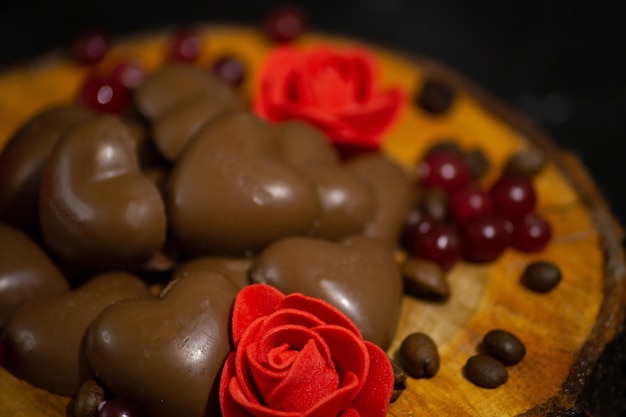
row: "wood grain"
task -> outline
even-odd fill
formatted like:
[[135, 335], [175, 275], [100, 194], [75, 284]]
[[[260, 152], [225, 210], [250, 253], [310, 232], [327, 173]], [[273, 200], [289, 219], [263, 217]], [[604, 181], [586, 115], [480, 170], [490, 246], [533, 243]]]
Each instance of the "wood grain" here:
[[[525, 254], [510, 250], [496, 262], [485, 265], [458, 264], [449, 275], [452, 297], [444, 304], [427, 302], [405, 296], [400, 326], [388, 354], [394, 356], [403, 337], [418, 330], [428, 334], [437, 342], [441, 357], [441, 370], [431, 379], [409, 379], [407, 391], [390, 407], [389, 417], [430, 416], [534, 416], [565, 412], [575, 406], [586, 381], [605, 346], [614, 336], [623, 320], [623, 310], [626, 301], [624, 257], [621, 245], [622, 231], [599, 193], [575, 155], [562, 151], [532, 122], [487, 94], [459, 75], [435, 62], [371, 45], [380, 62], [384, 85], [401, 85], [410, 95], [418, 90], [426, 75], [436, 75], [455, 86], [458, 96], [452, 111], [441, 117], [427, 117], [410, 106], [386, 138], [384, 150], [409, 169], [425, 149], [441, 137], [455, 137], [464, 148], [481, 148], [492, 162], [492, 170], [485, 180], [485, 185], [494, 180], [510, 152], [533, 146], [543, 149], [551, 160], [535, 182], [539, 197], [539, 212], [549, 220], [554, 230], [554, 239], [542, 253]], [[5, 72], [0, 78], [0, 146], [24, 121], [43, 108], [55, 103], [72, 101], [87, 70], [62, 60], [55, 53], [35, 63]], [[464, 362], [474, 354], [483, 335], [493, 328], [504, 328], [516, 334], [527, 346], [527, 355], [521, 363], [509, 368], [509, 382], [494, 390], [478, 388], [462, 376]], [[226, 26], [202, 28], [208, 46], [200, 59], [201, 66], [222, 53], [235, 53], [244, 61], [249, 73], [241, 92], [247, 96], [254, 88], [254, 73], [270, 45], [252, 29]], [[0, 416], [59, 417], [69, 415], [70, 399], [52, 395], [32, 387], [0, 369]], [[163, 63], [168, 38], [165, 32], [126, 40], [115, 46], [109, 59], [131, 56], [141, 60], [150, 71]], [[540, 259], [554, 261], [561, 269], [564, 279], [555, 290], [547, 294], [532, 293], [519, 284], [520, 274], [529, 262]], [[357, 41], [312, 33], [301, 40], [302, 45], [329, 42], [339, 45], [360, 45]]]

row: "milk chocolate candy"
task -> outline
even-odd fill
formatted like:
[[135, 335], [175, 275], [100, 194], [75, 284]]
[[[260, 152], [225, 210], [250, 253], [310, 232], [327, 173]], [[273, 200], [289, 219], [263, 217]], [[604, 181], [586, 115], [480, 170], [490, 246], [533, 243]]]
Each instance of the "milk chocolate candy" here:
[[304, 122], [298, 121], [288, 121], [275, 125], [276, 135], [286, 161], [291, 164], [300, 172], [315, 183], [321, 205], [321, 213], [309, 235], [334, 240], [361, 233], [368, 222], [372, 220], [375, 208], [374, 196], [369, 186], [364, 183], [342, 165], [338, 154], [326, 136], [316, 128]]
[[4, 330], [5, 356], [4, 367], [15, 376], [25, 380], [33, 385], [61, 395], [74, 396], [83, 382], [93, 376], [84, 352], [84, 338], [88, 327], [97, 315], [106, 307], [123, 299], [149, 297], [148, 288], [140, 279], [130, 274], [109, 272], [94, 277], [78, 289], [58, 296], [30, 302], [21, 305], [10, 318]]
[[11, 137], [5, 149], [0, 152], [0, 214], [0, 220], [18, 226], [31, 226], [36, 224], [38, 220], [38, 197], [45, 163], [52, 149], [61, 136], [72, 126], [90, 117], [91, 112], [85, 108], [64, 105], [52, 107], [42, 111], [27, 122]]
[[230, 313], [238, 288], [231, 280], [217, 273], [209, 271], [196, 271], [182, 278], [175, 278], [163, 291], [159, 299], [120, 302], [105, 310], [90, 327], [86, 340], [86, 350], [89, 361], [99, 379], [117, 396], [125, 398], [141, 407], [143, 412], [152, 417], [169, 417], [173, 416], [200, 417], [219, 414], [219, 401], [216, 396], [219, 385], [219, 377], [225, 358], [232, 348], [229, 333]]
[[236, 284], [239, 289], [243, 288], [249, 284], [248, 273], [252, 263], [252, 258], [220, 257], [200, 257], [184, 262], [178, 266], [174, 273], [178, 277], [183, 278], [201, 271], [209, 271], [218, 273], [228, 278]]
[[230, 112], [219, 115], [199, 131], [180, 157], [172, 172], [166, 198], [172, 234], [179, 246], [187, 253], [195, 256], [213, 254], [240, 256], [256, 252], [276, 240], [290, 235], [302, 235], [308, 232], [319, 215], [320, 207], [315, 184], [290, 166], [282, 157], [278, 143], [272, 135], [272, 130], [267, 123], [247, 112]]
[[195, 132], [205, 123], [224, 111], [244, 108], [243, 102], [230, 86], [222, 80], [209, 72], [191, 66], [176, 64], [169, 64], [150, 75], [136, 93], [136, 102], [141, 112], [153, 122], [152, 131], [154, 142], [164, 157], [169, 161], [175, 161]]
[[36, 243], [27, 235], [21, 231], [8, 225], [0, 223], [0, 274], [0, 328], [2, 328], [12, 311], [24, 302], [58, 295], [69, 291], [69, 286], [66, 280], [56, 266]]
[[417, 193], [408, 176], [398, 164], [382, 154], [375, 153], [359, 155], [346, 162], [348, 169], [352, 172], [362, 181], [371, 187], [376, 203], [376, 211], [373, 218], [366, 227], [364, 235], [377, 238], [391, 245], [395, 245], [398, 241], [401, 232], [406, 219], [417, 200]]
[[163, 201], [155, 184], [140, 172], [133, 142], [127, 129], [118, 117], [110, 115], [97, 115], [75, 126], [57, 143], [48, 160], [40, 194], [40, 223], [45, 242], [60, 257], [79, 266], [94, 268], [121, 268], [137, 266], [147, 261], [160, 249], [165, 239], [166, 221]]
[[402, 280], [390, 247], [375, 239], [363, 236], [358, 236], [335, 243], [316, 238], [294, 237], [281, 240], [268, 247], [257, 256], [250, 270], [250, 278], [252, 282], [269, 284], [286, 294], [297, 292], [325, 300], [344, 312], [360, 329], [364, 338], [378, 345], [384, 349], [388, 347], [394, 335], [399, 319], [402, 294]]

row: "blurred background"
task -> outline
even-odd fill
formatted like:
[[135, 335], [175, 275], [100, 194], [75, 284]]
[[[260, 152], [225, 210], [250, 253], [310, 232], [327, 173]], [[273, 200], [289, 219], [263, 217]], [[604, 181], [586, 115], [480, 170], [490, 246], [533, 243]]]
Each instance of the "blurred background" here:
[[[623, 2], [604, 0], [592, 2], [563, 0], [500, 1], [426, 0], [309, 0], [288, 2], [300, 6], [306, 12], [310, 26], [317, 29], [369, 40], [413, 53], [433, 57], [461, 72], [494, 95], [525, 112], [547, 130], [561, 146], [577, 153], [585, 164], [622, 223], [626, 224], [626, 91], [626, 31]], [[240, 0], [236, 1], [196, 0], [90, 0], [8, 0], [0, 8], [0, 67], [24, 60], [70, 42], [83, 28], [99, 27], [117, 35], [176, 24], [212, 21], [257, 24], [273, 9], [288, 3], [274, 0]]]
[[[305, 11], [310, 26], [315, 29], [375, 42], [415, 54], [430, 56], [462, 73], [495, 96], [526, 113], [548, 132], [560, 146], [578, 154], [622, 224], [626, 224], [626, 66], [626, 28], [622, 2], [603, 0], [593, 2], [564, 0], [529, 1], [403, 0], [316, 0], [291, 2], [262, 0], [217, 1], [213, 0], [91, 0], [22, 0], [4, 1], [0, 9], [0, 67], [12, 65], [69, 43], [82, 29], [96, 26], [117, 35], [185, 23], [206, 22], [232, 22], [258, 25], [271, 10], [286, 4], [296, 4]], [[610, 373], [620, 372], [626, 377], [624, 354], [626, 343], [623, 335], [617, 344], [612, 346], [614, 359], [598, 371], [597, 381], [605, 380]], [[603, 388], [605, 396], [601, 401], [615, 402], [626, 397], [624, 383]], [[619, 410], [626, 416], [626, 405]]]

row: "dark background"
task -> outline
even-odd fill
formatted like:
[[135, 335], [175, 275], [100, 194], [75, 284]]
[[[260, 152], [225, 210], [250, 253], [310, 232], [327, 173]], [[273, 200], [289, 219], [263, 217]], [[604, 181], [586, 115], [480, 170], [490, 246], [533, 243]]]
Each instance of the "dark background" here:
[[[411, 53], [433, 57], [464, 74], [498, 98], [520, 109], [548, 131], [559, 145], [578, 154], [622, 224], [626, 224], [626, 74], [626, 16], [620, 1], [556, 1], [378, 0], [293, 1], [304, 9], [312, 28], [372, 41]], [[242, 0], [236, 1], [182, 0], [171, 1], [155, 0], [63, 1], [23, 0], [6, 2], [0, 7], [0, 67], [13, 64], [69, 43], [81, 29], [97, 25], [116, 35], [177, 24], [210, 21], [258, 24], [267, 13], [285, 2]], [[610, 347], [611, 359], [597, 370], [597, 381], [626, 379], [625, 364], [626, 337]], [[615, 403], [626, 398], [626, 383], [613, 382], [599, 389], [600, 403]], [[617, 406], [600, 412], [599, 416], [626, 415], [626, 406]]]

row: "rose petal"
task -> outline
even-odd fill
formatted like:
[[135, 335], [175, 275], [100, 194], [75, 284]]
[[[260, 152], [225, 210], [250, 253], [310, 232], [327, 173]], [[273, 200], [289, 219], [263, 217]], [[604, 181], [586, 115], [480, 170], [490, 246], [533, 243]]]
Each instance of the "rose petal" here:
[[285, 411], [294, 411], [305, 412], [338, 389], [339, 385], [339, 377], [332, 362], [328, 362], [319, 350], [315, 341], [311, 340], [300, 350], [287, 376], [277, 385], [271, 393], [265, 397], [267, 406], [274, 409]]
[[279, 291], [271, 286], [258, 284], [255, 284], [244, 287], [237, 295], [234, 304], [232, 318], [232, 333], [235, 345], [236, 347], [243, 333], [253, 321], [260, 317], [264, 317], [269, 315], [276, 311], [280, 302], [285, 296]]
[[[249, 367], [255, 386], [260, 394], [266, 401], [272, 390], [280, 384], [283, 379], [288, 378], [296, 361], [301, 359], [301, 352], [310, 342], [314, 343], [317, 351], [327, 368], [334, 370], [334, 364], [329, 350], [320, 336], [309, 329], [297, 326], [285, 326], [275, 329], [271, 329], [246, 349], [246, 361], [241, 363]], [[283, 352], [283, 358], [291, 361], [283, 366], [275, 366], [269, 357], [275, 349], [282, 350], [282, 345], [287, 345], [289, 349], [289, 356]], [[293, 356], [291, 352], [296, 352]]]
[[357, 336], [343, 327], [332, 325], [324, 325], [314, 329], [324, 340], [331, 352], [339, 375], [342, 375], [350, 373], [354, 374], [359, 382], [359, 384], [354, 391], [354, 395], [358, 394], [369, 377], [370, 365], [370, 359], [367, 347], [361, 337]]
[[393, 370], [391, 363], [385, 352], [379, 347], [365, 340], [365, 344], [369, 353], [370, 361], [370, 365], [369, 374], [365, 384], [359, 394], [351, 404], [349, 408], [355, 411], [357, 416], [385, 416], [387, 412], [393, 390], [394, 381]]
[[231, 389], [231, 384], [234, 385], [238, 383], [235, 377], [235, 353], [231, 352], [227, 357], [222, 371], [219, 389], [219, 396], [220, 406], [222, 413], [222, 417], [255, 417], [246, 411], [233, 397], [232, 392], [237, 390]]
[[398, 89], [392, 89], [383, 94], [380, 94], [373, 98], [369, 101], [358, 106], [355, 105], [348, 108], [343, 109], [336, 115], [345, 125], [350, 126], [356, 135], [361, 135], [378, 136], [396, 121], [403, 107], [406, 98], [404, 93]]
[[317, 404], [304, 415], [304, 417], [323, 417], [339, 415], [343, 416], [343, 413], [337, 414], [349, 406], [351, 400], [358, 392], [358, 387], [362, 385], [355, 375], [349, 372], [343, 375], [342, 376], [341, 386], [336, 390]]
[[[298, 412], [281, 411], [272, 409], [260, 404], [249, 402], [243, 393], [240, 385], [236, 379], [232, 378], [229, 382], [227, 389], [228, 394], [225, 399], [224, 404], [222, 407], [223, 417], [302, 417], [302, 413]], [[225, 414], [224, 409], [229, 413], [231, 414]]]
[[327, 302], [317, 298], [309, 297], [299, 293], [294, 293], [286, 296], [281, 302], [279, 308], [292, 308], [301, 310], [312, 314], [317, 317], [325, 323], [331, 325], [336, 325], [349, 330], [360, 338], [362, 338], [361, 332], [355, 324], [340, 310]]
[[248, 358], [247, 351], [250, 346], [254, 347], [257, 336], [265, 318], [261, 317], [254, 321], [243, 334], [240, 340], [240, 347], [236, 348], [234, 361], [235, 371], [235, 378], [242, 384], [240, 388], [248, 401], [260, 404], [262, 400], [260, 394], [256, 389], [253, 377], [250, 370], [251, 365]]

